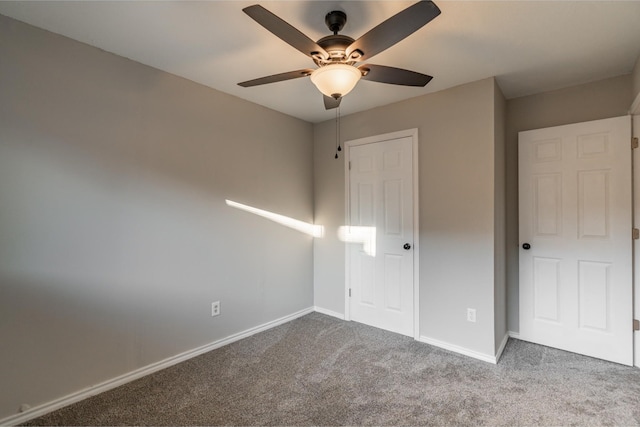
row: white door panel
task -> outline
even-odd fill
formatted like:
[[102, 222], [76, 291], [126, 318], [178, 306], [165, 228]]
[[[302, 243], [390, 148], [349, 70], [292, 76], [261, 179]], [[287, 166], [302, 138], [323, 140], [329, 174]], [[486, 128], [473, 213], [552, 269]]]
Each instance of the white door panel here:
[[349, 223], [346, 231], [351, 237], [344, 240], [355, 242], [349, 244], [351, 300], [350, 307], [350, 319], [409, 336], [414, 336], [414, 307], [413, 250], [404, 248], [405, 243], [413, 246], [413, 143], [411, 136], [386, 141], [352, 146], [348, 149], [351, 166], [349, 173]]
[[631, 322], [632, 317], [631, 162], [629, 116], [578, 124], [521, 132], [519, 138], [520, 244], [530, 243], [530, 250], [520, 249], [520, 338], [530, 341], [625, 364], [632, 364], [633, 356]]

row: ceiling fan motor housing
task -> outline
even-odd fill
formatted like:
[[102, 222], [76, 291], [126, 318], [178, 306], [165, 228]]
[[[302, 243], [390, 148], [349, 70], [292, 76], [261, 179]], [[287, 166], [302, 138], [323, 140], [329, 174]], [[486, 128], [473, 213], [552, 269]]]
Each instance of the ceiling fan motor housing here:
[[321, 66], [333, 62], [341, 62], [353, 65], [354, 61], [346, 62], [346, 50], [354, 41], [354, 39], [348, 36], [335, 34], [337, 35], [331, 35], [324, 37], [317, 41], [317, 44], [323, 48], [330, 56], [328, 61], [321, 58], [313, 58], [317, 65]]

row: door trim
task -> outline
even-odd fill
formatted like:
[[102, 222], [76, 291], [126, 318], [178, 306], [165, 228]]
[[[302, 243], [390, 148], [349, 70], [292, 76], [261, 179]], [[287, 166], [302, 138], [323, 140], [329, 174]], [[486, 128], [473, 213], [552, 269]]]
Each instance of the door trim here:
[[[637, 228], [640, 224], [640, 172], [640, 149], [632, 149], [632, 203], [633, 227]], [[633, 314], [634, 319], [640, 318], [640, 248], [638, 240], [634, 240], [632, 244], [633, 252], [633, 262], [632, 260], [633, 270], [632, 274], [633, 280], [633, 291], [634, 295]], [[632, 136], [640, 138], [640, 93], [636, 98], [634, 106], [631, 110], [632, 118]], [[634, 366], [640, 369], [640, 331], [634, 331], [633, 338], [634, 342], [633, 346], [634, 350]]]
[[[344, 163], [345, 185], [345, 225], [350, 225], [350, 199], [349, 195], [350, 187], [350, 176], [349, 172], [350, 152], [351, 147], [368, 144], [378, 143], [401, 138], [410, 137], [412, 140], [412, 151], [413, 173], [412, 182], [413, 196], [413, 290], [414, 306], [413, 310], [414, 324], [413, 338], [417, 340], [420, 338], [419, 327], [419, 259], [419, 186], [418, 155], [418, 129], [414, 128], [405, 130], [346, 141], [344, 143], [345, 159]], [[345, 287], [344, 291], [345, 301], [345, 320], [350, 321], [351, 319], [349, 290], [350, 288], [350, 251], [345, 250]], [[344, 243], [346, 248], [347, 243]]]

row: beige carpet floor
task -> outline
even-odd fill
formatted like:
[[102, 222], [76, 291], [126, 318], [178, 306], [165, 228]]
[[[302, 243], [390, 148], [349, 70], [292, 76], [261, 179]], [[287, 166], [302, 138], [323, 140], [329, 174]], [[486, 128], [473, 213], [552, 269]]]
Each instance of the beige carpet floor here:
[[27, 425], [438, 425], [489, 425], [493, 426], [540, 425], [640, 425], [640, 369], [627, 367], [512, 339], [508, 343], [500, 362], [494, 365], [436, 348], [408, 338], [353, 322], [344, 322], [315, 312], [297, 320], [224, 347], [31, 421]]

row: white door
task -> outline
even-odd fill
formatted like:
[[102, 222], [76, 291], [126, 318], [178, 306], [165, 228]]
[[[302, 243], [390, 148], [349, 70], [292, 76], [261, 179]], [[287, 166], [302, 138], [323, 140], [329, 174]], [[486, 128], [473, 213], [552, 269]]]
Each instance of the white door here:
[[343, 237], [348, 243], [350, 302], [350, 316], [352, 320], [405, 335], [414, 336], [414, 226], [413, 187], [413, 137], [403, 137], [395, 139], [349, 147], [349, 224], [344, 229]]
[[520, 339], [628, 365], [633, 363], [632, 320], [632, 215], [630, 120], [629, 116], [523, 132], [519, 133], [520, 289]]

